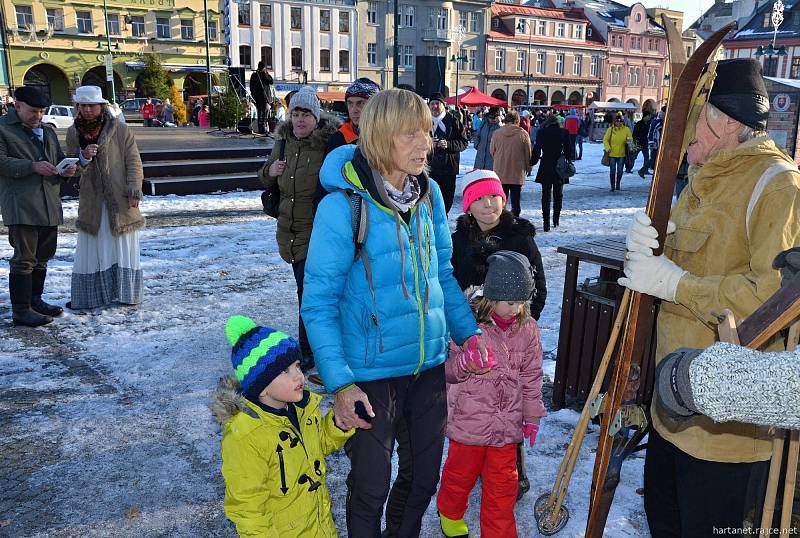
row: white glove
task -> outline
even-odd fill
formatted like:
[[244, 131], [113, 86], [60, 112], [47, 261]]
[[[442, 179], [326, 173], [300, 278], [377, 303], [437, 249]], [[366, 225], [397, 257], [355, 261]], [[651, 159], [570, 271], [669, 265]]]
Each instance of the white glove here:
[[[640, 211], [634, 215], [626, 236], [626, 247], [629, 252], [639, 252], [651, 256], [653, 255], [653, 250], [659, 247], [658, 238], [658, 234], [655, 228], [651, 224], [651, 220], [644, 212]], [[676, 229], [675, 222], [669, 221], [667, 228], [667, 235], [672, 234]]]
[[624, 267], [625, 277], [618, 279], [618, 284], [634, 291], [654, 296], [672, 302], [676, 302], [676, 294], [679, 281], [687, 272], [663, 255], [655, 256], [639, 252], [627, 252]]

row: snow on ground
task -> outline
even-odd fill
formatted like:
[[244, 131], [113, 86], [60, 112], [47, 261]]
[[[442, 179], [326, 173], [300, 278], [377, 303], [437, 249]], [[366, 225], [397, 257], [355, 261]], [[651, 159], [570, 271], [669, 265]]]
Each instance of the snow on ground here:
[[[224, 485], [219, 472], [219, 431], [206, 408], [219, 377], [230, 374], [229, 350], [222, 330], [227, 317], [238, 312], [297, 334], [296, 293], [290, 266], [280, 260], [274, 239], [275, 221], [261, 214], [258, 192], [145, 199], [142, 208], [153, 224], [142, 232], [142, 261], [145, 273], [145, 302], [137, 308], [116, 307], [81, 315], [68, 313], [51, 325], [37, 330], [11, 328], [9, 309], [2, 311], [0, 360], [0, 491], [0, 536], [235, 536], [222, 511]], [[548, 302], [541, 319], [546, 375], [553, 378], [563, 287], [565, 256], [556, 253], [557, 246], [622, 235], [630, 215], [645, 205], [648, 183], [634, 174], [624, 176], [622, 193], [609, 193], [607, 169], [599, 164], [603, 146], [588, 143], [576, 177], [564, 188], [564, 207], [559, 230], [537, 235], [548, 282]], [[520, 536], [539, 536], [532, 514], [533, 500], [550, 489], [579, 413], [566, 408], [545, 418], [535, 448], [526, 448], [531, 491], [516, 508]], [[606, 527], [609, 536], [647, 536], [641, 495], [643, 459], [641, 453], [626, 463]], [[561, 536], [581, 536], [585, 525], [597, 428], [590, 427], [565, 502], [573, 516]], [[60, 234], [57, 256], [51, 264], [45, 299], [62, 304], [68, 300], [72, 259], [77, 235], [67, 229]], [[344, 536], [344, 506], [347, 460], [341, 452], [331, 456], [328, 477], [337, 525]], [[530, 178], [523, 189], [523, 215], [541, 229], [540, 189]], [[480, 486], [473, 492], [467, 517], [473, 536], [478, 536]], [[422, 537], [440, 536], [434, 501], [424, 519]], [[0, 244], [0, 281], [6, 281], [11, 250], [4, 239]], [[472, 168], [475, 152], [471, 147], [462, 156], [462, 173]], [[66, 201], [65, 217], [75, 219], [77, 201]], [[10, 303], [6, 288], [0, 289], [0, 303]], [[182, 213], [182, 222], [169, 222], [169, 214]], [[591, 267], [579, 277], [596, 276]], [[230, 212], [238, 213], [234, 222], [225, 219]], [[452, 224], [460, 211], [452, 210]]]

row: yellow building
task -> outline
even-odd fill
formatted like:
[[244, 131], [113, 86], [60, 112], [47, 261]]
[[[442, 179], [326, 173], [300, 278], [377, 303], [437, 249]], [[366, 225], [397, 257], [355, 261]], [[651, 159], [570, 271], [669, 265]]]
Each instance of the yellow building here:
[[[143, 59], [145, 53], [156, 53], [168, 73], [185, 96], [203, 94], [206, 90], [206, 51], [204, 25], [203, 0], [26, 0], [0, 0], [5, 29], [10, 86], [35, 85], [48, 92], [54, 103], [69, 104], [75, 87], [91, 83], [101, 86], [107, 99], [111, 93], [106, 71], [106, 57], [110, 44], [117, 101], [136, 96], [144, 96], [138, 78], [144, 66]], [[224, 71], [225, 46], [218, 1], [209, 1], [209, 36], [212, 72]]]

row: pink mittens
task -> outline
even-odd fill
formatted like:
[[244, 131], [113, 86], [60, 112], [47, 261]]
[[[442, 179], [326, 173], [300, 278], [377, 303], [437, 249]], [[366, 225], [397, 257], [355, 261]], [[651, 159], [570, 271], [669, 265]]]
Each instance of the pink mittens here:
[[536, 438], [539, 431], [539, 425], [537, 424], [523, 422], [522, 428], [523, 434], [523, 439], [528, 439], [529, 443], [529, 446], [533, 447], [535, 443]]
[[462, 370], [468, 371], [467, 365], [470, 364], [475, 368], [485, 368], [495, 366], [497, 362], [491, 349], [487, 347], [487, 360], [482, 363], [480, 350], [478, 344], [478, 340], [476, 336], [472, 336], [467, 342], [466, 350], [462, 353], [459, 359], [459, 365]]

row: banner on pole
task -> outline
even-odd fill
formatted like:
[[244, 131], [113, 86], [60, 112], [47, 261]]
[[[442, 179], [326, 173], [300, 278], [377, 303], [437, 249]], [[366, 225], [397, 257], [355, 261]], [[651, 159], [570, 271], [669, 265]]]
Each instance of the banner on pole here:
[[111, 53], [104, 56], [105, 57], [106, 77], [106, 81], [113, 81], [113, 62]]

